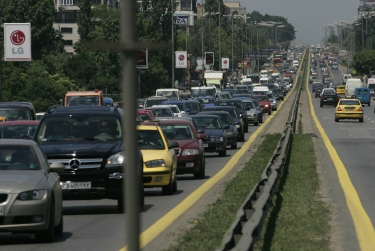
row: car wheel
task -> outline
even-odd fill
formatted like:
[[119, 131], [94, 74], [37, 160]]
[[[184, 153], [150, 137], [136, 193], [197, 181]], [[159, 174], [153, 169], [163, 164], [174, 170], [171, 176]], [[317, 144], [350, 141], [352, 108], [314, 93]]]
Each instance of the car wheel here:
[[225, 157], [226, 155], [226, 148], [224, 151], [220, 151], [219, 154], [220, 157]]
[[259, 125], [259, 121], [256, 121], [254, 124], [254, 126], [258, 126]]
[[[260, 120], [260, 123], [263, 123], [263, 113]], [[375, 109], [374, 112], [375, 114]]]
[[369, 101], [368, 106], [370, 106], [370, 102]]
[[177, 185], [177, 177], [175, 177], [173, 184], [173, 192], [177, 192], [177, 188], [178, 190]]
[[123, 214], [125, 211], [124, 201], [122, 197], [117, 200], [118, 213]]
[[281, 100], [284, 101], [284, 98]]
[[323, 107], [323, 104], [320, 104], [320, 107]]
[[204, 179], [205, 177], [205, 158], [203, 157], [201, 162], [201, 166], [200, 167], [199, 172], [194, 174], [194, 178], [197, 179]]
[[140, 192], [139, 190], [140, 194], [140, 207], [143, 207], [145, 203], [144, 188], [143, 178], [142, 180], [141, 178], [140, 183]]
[[61, 211], [61, 217], [59, 225], [56, 226], [54, 232], [55, 230], [55, 235], [62, 235], [63, 233], [63, 226], [64, 228], [63, 219], [63, 214]]
[[267, 113], [270, 115], [272, 114], [272, 109]]
[[172, 195], [173, 193], [173, 184], [174, 186], [173, 181], [171, 176], [168, 186], [167, 184], [167, 186], [163, 186], [162, 189], [162, 194], [165, 195]]
[[240, 142], [244, 142], [245, 140], [245, 138], [244, 133], [242, 133], [240, 138]]
[[335, 118], [335, 122], [339, 122], [339, 119], [337, 118]]
[[49, 223], [48, 228], [44, 231], [40, 233], [36, 234], [36, 236], [35, 236], [37, 241], [42, 242], [49, 243], [53, 241], [54, 239], [55, 234], [54, 230], [55, 230], [54, 224], [55, 212], [55, 206], [54, 199], [52, 196], [51, 200], [52, 200], [50, 207], [50, 212]]
[[247, 133], [248, 133], [248, 126], [249, 126], [247, 122], [244, 126], [244, 132]]
[[236, 143], [232, 145], [231, 144], [231, 149], [237, 149], [237, 143]]
[[360, 117], [359, 122], [363, 122], [363, 118], [361, 118]]

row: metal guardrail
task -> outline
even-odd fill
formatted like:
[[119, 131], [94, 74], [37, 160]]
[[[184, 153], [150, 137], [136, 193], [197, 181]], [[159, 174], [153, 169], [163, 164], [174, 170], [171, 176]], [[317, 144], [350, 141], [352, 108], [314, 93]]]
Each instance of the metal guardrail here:
[[[236, 218], [228, 230], [225, 234], [220, 247], [215, 251], [220, 251], [235, 250], [239, 251], [252, 250], [254, 245], [261, 235], [262, 228], [270, 206], [274, 194], [277, 189], [279, 180], [282, 175], [283, 168], [292, 134], [296, 130], [296, 126], [298, 107], [304, 79], [299, 73], [298, 80], [302, 82], [300, 83], [287, 120], [285, 128], [272, 157], [269, 161], [261, 176], [261, 180], [258, 184], [254, 186], [250, 193], [241, 206], [237, 213]], [[306, 62], [306, 51], [302, 61], [304, 65]]]

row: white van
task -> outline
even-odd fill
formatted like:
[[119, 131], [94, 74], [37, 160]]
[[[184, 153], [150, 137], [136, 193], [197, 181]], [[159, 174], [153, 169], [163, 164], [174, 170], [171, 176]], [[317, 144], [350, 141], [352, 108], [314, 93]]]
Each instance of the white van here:
[[370, 90], [370, 96], [375, 96], [375, 78], [370, 78], [368, 79], [367, 88], [371, 89]]
[[266, 70], [261, 70], [260, 73], [262, 75], [268, 75], [268, 71]]
[[254, 86], [252, 90], [253, 94], [255, 92], [270, 92], [269, 88], [267, 87], [269, 86]]
[[299, 68], [299, 61], [298, 60], [294, 60], [292, 64], [292, 66], [297, 68], [298, 66]]
[[266, 78], [260, 78], [260, 84], [263, 85], [268, 85], [269, 83], [269, 78], [268, 77]]
[[359, 88], [362, 87], [362, 83], [360, 79], [358, 78], [350, 78], [352, 79], [347, 79], [346, 86], [346, 97], [349, 98], [353, 98], [355, 95], [355, 88]]

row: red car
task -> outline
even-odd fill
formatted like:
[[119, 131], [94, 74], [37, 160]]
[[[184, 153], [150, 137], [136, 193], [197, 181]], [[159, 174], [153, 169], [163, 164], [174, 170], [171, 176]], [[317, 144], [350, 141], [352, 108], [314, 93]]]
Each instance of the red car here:
[[285, 72], [284, 77], [291, 77], [292, 79], [292, 73], [290, 71], [286, 71], [288, 72]]
[[138, 115], [142, 118], [143, 121], [151, 121], [155, 120], [155, 116], [152, 111], [148, 110], [137, 110]]
[[270, 115], [272, 114], [272, 110], [271, 103], [267, 95], [252, 95], [252, 98], [258, 100], [259, 105], [262, 106], [263, 106], [263, 113], [268, 113]]
[[31, 139], [33, 136], [37, 126], [38, 126], [39, 122], [38, 120], [16, 120], [12, 121], [0, 122], [0, 132], [1, 138], [14, 139]]
[[[197, 131], [193, 122], [193, 121], [187, 118], [185, 119], [169, 119], [161, 120], [157, 122], [164, 132], [168, 140], [179, 144], [179, 147], [174, 149], [176, 154], [177, 160], [177, 174], [194, 174], [194, 178], [199, 179], [205, 178], [205, 162], [203, 140], [206, 140], [206, 136], [202, 131]], [[144, 125], [155, 124], [155, 122], [148, 121], [144, 123]]]

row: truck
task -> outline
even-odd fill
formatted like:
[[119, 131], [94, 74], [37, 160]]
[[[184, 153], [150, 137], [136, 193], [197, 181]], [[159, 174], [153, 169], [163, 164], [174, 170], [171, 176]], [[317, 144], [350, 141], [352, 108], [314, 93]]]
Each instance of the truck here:
[[217, 91], [215, 86], [209, 86], [205, 87], [206, 86], [202, 87], [192, 87], [191, 90], [191, 96], [193, 97], [206, 96], [210, 96], [215, 97]]
[[79, 106], [90, 105], [100, 106], [104, 105], [104, 103], [103, 94], [101, 90], [96, 89], [93, 91], [68, 91], [65, 95], [65, 97], [63, 103], [64, 106]]
[[355, 89], [358, 88], [362, 87], [362, 83], [360, 79], [358, 78], [349, 78], [351, 79], [347, 79], [346, 86], [346, 97], [349, 98], [354, 98], [355, 96]]
[[157, 89], [156, 92], [156, 96], [161, 97], [165, 97], [171, 100], [179, 100], [179, 89], [175, 88], [166, 88], [162, 89]]
[[370, 90], [370, 95], [373, 96], [374, 96], [375, 90], [375, 78], [369, 78], [367, 82], [367, 88], [371, 89]]
[[206, 82], [207, 87], [210, 86], [214, 86], [216, 87], [216, 91], [219, 92], [222, 90], [223, 86], [225, 86], [227, 82], [227, 78], [226, 73], [225, 71], [205, 71], [204, 74], [204, 78]]

